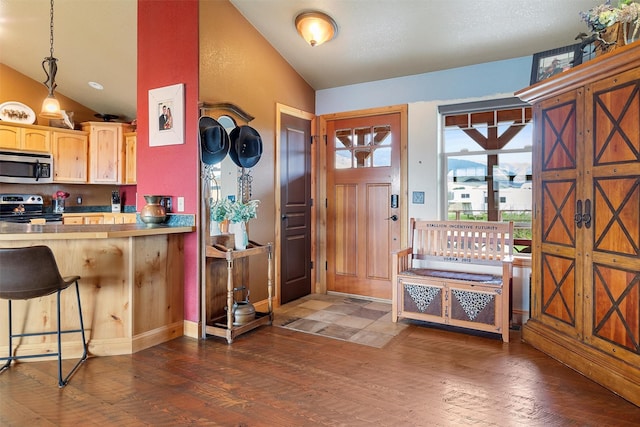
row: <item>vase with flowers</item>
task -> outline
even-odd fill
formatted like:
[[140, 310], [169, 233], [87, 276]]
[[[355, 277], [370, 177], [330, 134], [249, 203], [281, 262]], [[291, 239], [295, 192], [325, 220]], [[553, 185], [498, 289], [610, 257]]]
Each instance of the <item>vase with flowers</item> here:
[[229, 232], [229, 217], [231, 206], [231, 202], [227, 199], [221, 199], [223, 200], [210, 201], [210, 235], [213, 236], [221, 234], [225, 234]]
[[65, 207], [65, 201], [70, 195], [69, 193], [60, 190], [55, 192], [52, 196], [52, 209], [54, 213], [64, 213]]
[[234, 245], [236, 250], [245, 250], [248, 244], [248, 236], [246, 230], [246, 222], [257, 217], [257, 209], [259, 202], [258, 200], [250, 200], [246, 202], [239, 201], [231, 202], [228, 216], [231, 222], [229, 231], [234, 234]]
[[635, 0], [621, 0], [616, 7], [611, 5], [611, 1], [607, 0], [606, 2], [580, 14], [594, 36], [594, 42], [596, 50], [596, 55], [610, 52], [621, 46], [635, 41], [640, 35], [640, 3]]

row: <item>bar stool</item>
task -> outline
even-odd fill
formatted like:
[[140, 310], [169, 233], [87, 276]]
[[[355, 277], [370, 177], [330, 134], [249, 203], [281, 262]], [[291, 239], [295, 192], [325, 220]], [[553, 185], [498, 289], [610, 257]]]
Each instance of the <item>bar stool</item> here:
[[[7, 361], [0, 369], [0, 373], [8, 369], [13, 360], [31, 358], [57, 356], [58, 360], [58, 384], [60, 388], [64, 387], [78, 368], [87, 358], [87, 351], [78, 282], [80, 276], [61, 277], [55, 258], [50, 248], [46, 246], [34, 246], [19, 248], [0, 248], [0, 299], [8, 299], [8, 314], [9, 356], [0, 358]], [[25, 333], [13, 333], [12, 326], [12, 300], [25, 300], [47, 296], [57, 292], [57, 330], [52, 331]], [[13, 352], [13, 339], [21, 337], [51, 335], [57, 335], [57, 353], [46, 353], [15, 356]], [[75, 282], [80, 328], [76, 329], [61, 330], [60, 307], [60, 292]], [[61, 334], [78, 333], [82, 334], [83, 352], [81, 358], [64, 378], [62, 374]]]

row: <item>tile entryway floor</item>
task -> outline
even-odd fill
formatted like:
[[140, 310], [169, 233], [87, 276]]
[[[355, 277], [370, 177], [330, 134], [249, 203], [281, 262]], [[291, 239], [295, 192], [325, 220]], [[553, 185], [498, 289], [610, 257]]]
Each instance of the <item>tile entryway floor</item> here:
[[314, 334], [374, 347], [381, 348], [408, 326], [406, 323], [392, 323], [391, 318], [391, 303], [358, 298], [333, 294], [311, 294], [277, 308], [274, 313], [274, 325], [302, 332]]

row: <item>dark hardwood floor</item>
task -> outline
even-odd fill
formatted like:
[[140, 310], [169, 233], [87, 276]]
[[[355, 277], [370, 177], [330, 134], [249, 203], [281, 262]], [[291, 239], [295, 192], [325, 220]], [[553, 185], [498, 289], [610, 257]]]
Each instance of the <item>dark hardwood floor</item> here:
[[411, 325], [382, 349], [266, 326], [239, 337], [230, 345], [217, 337], [202, 341], [183, 337], [129, 356], [90, 358], [64, 390], [57, 387], [54, 361], [16, 364], [0, 376], [0, 426], [128, 426], [132, 425], [323, 426], [630, 426], [640, 425], [640, 409], [520, 341], [520, 333], [512, 330], [511, 343], [503, 344], [500, 340]]

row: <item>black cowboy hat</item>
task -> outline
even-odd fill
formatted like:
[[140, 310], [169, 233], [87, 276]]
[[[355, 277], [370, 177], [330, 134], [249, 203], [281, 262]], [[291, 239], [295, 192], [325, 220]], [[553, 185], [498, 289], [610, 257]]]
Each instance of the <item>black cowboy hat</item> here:
[[231, 145], [229, 152], [229, 154], [234, 163], [239, 167], [250, 168], [256, 165], [260, 159], [263, 149], [262, 141], [258, 131], [247, 125], [243, 125], [233, 129], [230, 133]]
[[211, 165], [221, 162], [226, 156], [229, 151], [230, 145], [230, 139], [224, 127], [213, 118], [206, 116], [202, 116], [199, 120], [199, 139], [201, 150], [201, 158], [203, 163]]

